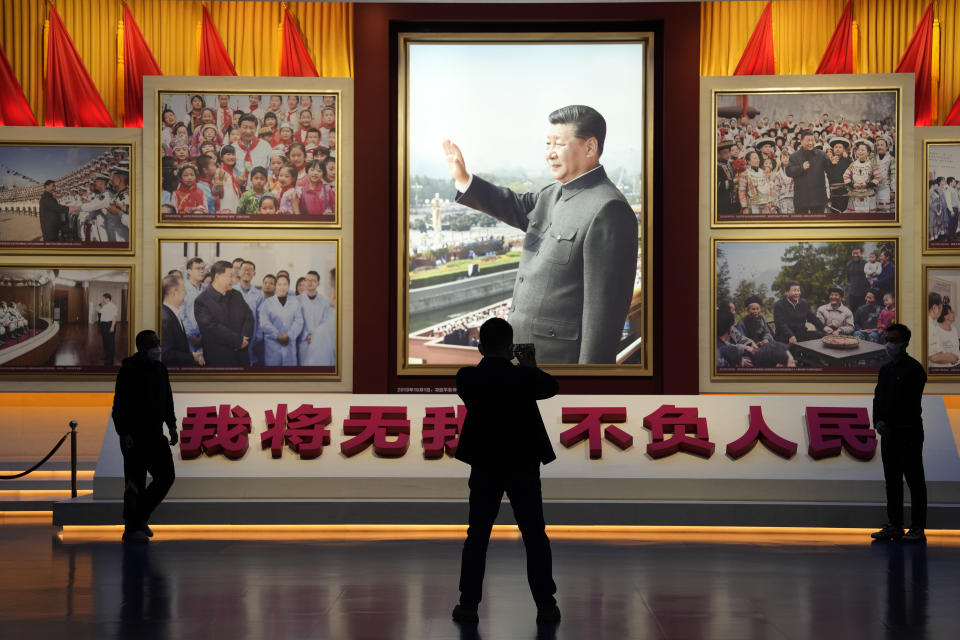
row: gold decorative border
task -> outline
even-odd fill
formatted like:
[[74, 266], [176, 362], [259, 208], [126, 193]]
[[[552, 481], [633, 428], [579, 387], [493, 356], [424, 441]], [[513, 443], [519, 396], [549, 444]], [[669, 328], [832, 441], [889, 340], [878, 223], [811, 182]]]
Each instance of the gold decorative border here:
[[[795, 220], [733, 221], [720, 221], [717, 209], [716, 192], [717, 176], [716, 145], [715, 136], [710, 135], [714, 142], [709, 149], [710, 174], [711, 178], [710, 207], [711, 228], [738, 228], [843, 227], [895, 227], [901, 225], [903, 164], [899, 152], [903, 148], [904, 122], [902, 104], [902, 88], [896, 85], [880, 86], [868, 89], [846, 85], [839, 75], [838, 80], [819, 87], [798, 87], [787, 84], [763, 89], [711, 89], [711, 112], [713, 116], [713, 123], [710, 130], [715, 131], [719, 95], [798, 95], [832, 93], [896, 93], [897, 138], [896, 143], [897, 157], [896, 212], [893, 220], [856, 220], [836, 221], [827, 219], [810, 221]], [[789, 77], [783, 77], [784, 82], [789, 83]]]
[[[926, 299], [929, 292], [929, 272], [933, 270], [955, 270], [960, 277], [960, 264], [927, 264], [923, 266], [923, 280], [924, 320], [922, 324], [922, 363], [928, 376], [928, 382], [949, 382], [960, 381], [960, 372], [956, 373], [940, 374], [936, 373], [936, 368], [930, 366], [928, 362], [929, 352], [929, 323], [927, 319], [926, 308]], [[960, 303], [960, 300], [953, 302], [954, 305]]]
[[[138, 319], [137, 311], [139, 302], [136, 296], [136, 264], [86, 263], [52, 264], [48, 262], [2, 262], [0, 269], [42, 269], [75, 270], [128, 270], [127, 294], [127, 337], [128, 353], [120, 358], [130, 356], [135, 349], [135, 336]], [[99, 381], [105, 381], [115, 378], [119, 370], [107, 372], [73, 371], [49, 371], [45, 372], [9, 371], [0, 364], [0, 379], [23, 381], [52, 381], [68, 377], [74, 379], [93, 378]]]
[[408, 150], [409, 45], [414, 44], [490, 44], [513, 43], [535, 44], [590, 43], [644, 43], [643, 112], [644, 165], [642, 174], [643, 200], [641, 235], [641, 293], [643, 307], [641, 337], [641, 365], [544, 365], [543, 369], [557, 376], [590, 376], [629, 377], [652, 376], [654, 372], [653, 355], [653, 272], [654, 196], [655, 168], [653, 164], [654, 150], [654, 121], [655, 41], [653, 32], [609, 32], [563, 33], [530, 32], [518, 33], [493, 33], [487, 32], [457, 33], [403, 32], [398, 35], [398, 146], [397, 205], [398, 209], [397, 316], [397, 351], [396, 372], [398, 376], [453, 376], [460, 365], [413, 365], [408, 363], [408, 311], [409, 305], [406, 256], [408, 252], [409, 171]]
[[162, 302], [157, 296], [163, 276], [161, 269], [161, 247], [164, 242], [183, 243], [198, 242], [203, 243], [214, 242], [223, 244], [242, 243], [265, 243], [308, 244], [333, 243], [336, 248], [337, 289], [336, 319], [337, 323], [336, 340], [336, 359], [334, 371], [329, 373], [312, 373], [300, 371], [300, 367], [291, 367], [291, 372], [269, 372], [253, 371], [230, 373], [211, 373], [199, 368], [195, 371], [178, 371], [170, 374], [173, 380], [198, 380], [222, 381], [237, 380], [250, 381], [315, 380], [340, 381], [343, 373], [342, 361], [343, 355], [343, 304], [340, 298], [343, 292], [342, 255], [342, 241], [341, 237], [317, 238], [278, 237], [234, 238], [227, 239], [203, 237], [197, 238], [166, 236], [158, 236], [155, 240], [155, 269], [157, 289], [153, 294], [156, 302], [155, 325], [157, 333], [161, 334], [162, 324], [160, 320]]
[[[926, 137], [926, 135], [936, 135], [940, 129], [960, 133], [960, 127], [937, 127], [933, 128], [925, 128], [920, 134], [922, 141], [921, 155], [922, 171], [918, 181], [918, 191], [922, 201], [920, 210], [922, 214], [920, 232], [922, 236], [922, 255], [960, 255], [960, 248], [953, 248], [931, 247], [928, 233], [930, 216], [928, 194], [929, 148], [933, 146], [945, 146], [949, 145], [956, 146], [960, 152], [960, 136], [952, 138], [942, 138]], [[960, 175], [956, 176], [960, 180]]]
[[138, 228], [144, 212], [139, 196], [141, 186], [139, 169], [140, 133], [137, 129], [89, 128], [75, 127], [67, 129], [60, 127], [1, 127], [0, 132], [0, 146], [23, 146], [30, 145], [41, 146], [102, 147], [107, 148], [128, 147], [129, 172], [128, 183], [129, 213], [129, 239], [127, 248], [99, 248], [94, 245], [79, 247], [40, 246], [36, 247], [1, 247], [0, 251], [5, 255], [17, 255], [130, 256], [135, 255], [138, 238]]
[[[715, 350], [716, 336], [716, 310], [718, 301], [716, 296], [717, 262], [717, 243], [752, 243], [757, 244], [801, 242], [814, 243], [843, 242], [853, 243], [864, 240], [854, 237], [782, 236], [751, 237], [711, 237], [709, 292], [710, 308], [704, 311], [709, 314], [709, 322], [703, 324], [709, 327], [709, 335], [706, 344]], [[752, 381], [757, 382], [778, 382], [782, 381], [816, 383], [827, 380], [858, 381], [874, 380], [876, 376], [875, 372], [856, 374], [782, 374], [746, 374], [738, 373], [724, 374], [717, 371], [715, 352], [700, 352], [700, 358], [708, 358], [710, 363], [710, 382]], [[900, 301], [902, 289], [901, 264], [902, 239], [896, 235], [891, 237], [871, 238], [867, 241], [879, 243], [884, 242], [894, 242], [896, 249], [895, 267], [896, 271], [897, 321], [903, 317], [900, 307]]]

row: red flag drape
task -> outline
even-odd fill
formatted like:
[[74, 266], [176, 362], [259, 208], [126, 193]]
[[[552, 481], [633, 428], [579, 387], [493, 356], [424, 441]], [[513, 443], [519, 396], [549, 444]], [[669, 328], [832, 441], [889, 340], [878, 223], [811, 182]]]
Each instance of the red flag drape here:
[[944, 122], [944, 125], [949, 126], [960, 126], [960, 95], [954, 104], [949, 114]]
[[113, 122], [62, 21], [54, 6], [50, 4], [45, 87], [45, 126], [68, 126], [113, 127]]
[[817, 74], [847, 74], [854, 73], [853, 62], [853, 35], [852, 31], [853, 19], [853, 0], [848, 0], [846, 5], [829, 43], [816, 71]]
[[199, 59], [199, 65], [198, 76], [236, 76], [237, 72], [221, 39], [206, 6], [203, 7]]
[[285, 6], [284, 12], [280, 61], [280, 77], [319, 77], [319, 74], [300, 35], [295, 22], [289, 11]]
[[922, 17], [895, 70], [898, 73], [915, 73], [915, 126], [927, 126], [931, 125], [932, 74], [933, 14], [933, 6], [931, 2]]
[[128, 6], [124, 4], [123, 30], [124, 34], [123, 47], [123, 63], [124, 67], [123, 88], [124, 111], [123, 118], [123, 126], [130, 128], [142, 128], [143, 94], [143, 76], [163, 74], [147, 43], [133, 15]]
[[775, 61], [773, 40], [771, 3], [768, 2], [749, 40], [733, 75], [775, 75]]
[[37, 122], [28, 104], [16, 77], [2, 47], [0, 47], [0, 126], [37, 126]]

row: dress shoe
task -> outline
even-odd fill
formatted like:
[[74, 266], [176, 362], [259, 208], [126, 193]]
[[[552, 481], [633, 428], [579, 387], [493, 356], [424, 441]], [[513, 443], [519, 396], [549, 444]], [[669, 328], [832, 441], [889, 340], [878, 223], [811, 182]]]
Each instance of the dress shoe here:
[[477, 623], [479, 619], [477, 607], [471, 607], [459, 604], [454, 607], [452, 614], [453, 621], [464, 623]]
[[134, 527], [126, 527], [122, 537], [122, 542], [133, 543], [147, 543], [150, 539], [142, 529]]
[[926, 538], [924, 530], [925, 529], [911, 528], [907, 533], [902, 536], [902, 541], [906, 543], [926, 543]]
[[871, 538], [878, 540], [899, 540], [904, 536], [904, 532], [903, 528], [889, 523], [881, 529], [871, 534]]

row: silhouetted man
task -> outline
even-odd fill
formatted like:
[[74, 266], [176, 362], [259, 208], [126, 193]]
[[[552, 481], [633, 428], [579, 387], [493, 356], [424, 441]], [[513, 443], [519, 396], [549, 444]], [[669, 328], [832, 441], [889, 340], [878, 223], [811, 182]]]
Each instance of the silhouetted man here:
[[[882, 529], [870, 535], [875, 539], [901, 539], [905, 542], [925, 542], [927, 495], [922, 457], [924, 436], [921, 412], [922, 395], [927, 377], [922, 365], [906, 353], [911, 335], [910, 329], [901, 324], [895, 323], [887, 327], [885, 347], [892, 360], [880, 368], [873, 403], [873, 417], [875, 428], [881, 437], [881, 452], [886, 486], [888, 522]], [[903, 481], [904, 477], [910, 490], [912, 523], [908, 533], [904, 533], [903, 500]]]
[[541, 623], [559, 623], [560, 612], [556, 604], [550, 545], [545, 530], [539, 472], [540, 463], [547, 464], [556, 458], [539, 411], [536, 401], [554, 396], [558, 391], [558, 384], [552, 376], [538, 369], [533, 352], [520, 354], [517, 367], [511, 364], [513, 332], [509, 322], [494, 317], [480, 327], [478, 348], [483, 357], [478, 366], [459, 369], [457, 376], [457, 388], [467, 410], [455, 457], [471, 465], [468, 531], [462, 554], [459, 603], [453, 610], [453, 619], [460, 622], [476, 622], [478, 605], [482, 597], [482, 587], [489, 536], [505, 491], [509, 499], [526, 548], [528, 582], [538, 609], [537, 621]]
[[[173, 483], [175, 476], [170, 447], [178, 443], [176, 418], [167, 370], [161, 361], [161, 348], [159, 336], [153, 331], [145, 330], [136, 335], [137, 352], [124, 360], [116, 381], [112, 416], [119, 438], [124, 461], [125, 487], [123, 513], [125, 527], [123, 538], [124, 542], [146, 542], [153, 534], [147, 523], [152, 513], [166, 495]], [[168, 427], [169, 440], [163, 436], [162, 426], [165, 422]], [[150, 485], [146, 486], [146, 475], [149, 471], [152, 478]]]

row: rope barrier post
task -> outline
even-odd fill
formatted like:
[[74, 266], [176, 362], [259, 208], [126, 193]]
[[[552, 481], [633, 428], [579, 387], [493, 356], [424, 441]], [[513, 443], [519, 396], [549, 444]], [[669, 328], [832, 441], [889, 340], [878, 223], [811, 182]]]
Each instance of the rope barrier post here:
[[72, 498], [76, 498], [78, 494], [77, 489], [77, 433], [76, 431], [78, 424], [76, 420], [72, 420], [69, 424], [71, 431], [71, 492]]

